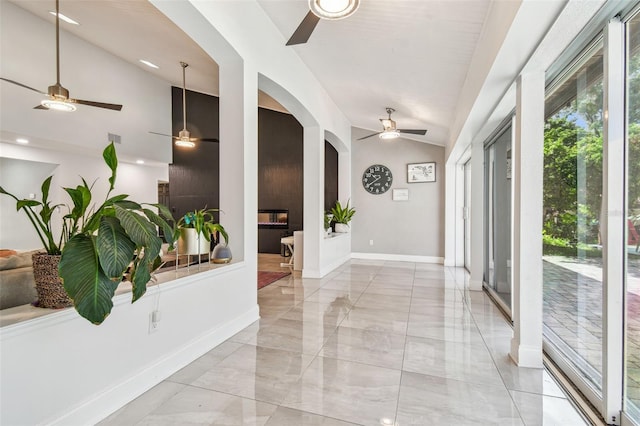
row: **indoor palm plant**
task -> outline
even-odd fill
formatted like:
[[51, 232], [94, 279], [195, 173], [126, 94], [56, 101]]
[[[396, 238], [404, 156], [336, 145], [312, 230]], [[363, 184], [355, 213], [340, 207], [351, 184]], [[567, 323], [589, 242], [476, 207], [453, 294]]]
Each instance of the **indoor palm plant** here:
[[350, 200], [348, 200], [344, 208], [339, 201], [340, 200], [336, 200], [335, 206], [331, 209], [331, 213], [333, 216], [333, 223], [335, 223], [335, 233], [345, 233], [349, 232], [349, 223], [356, 212], [355, 208], [350, 208], [349, 204]]
[[[156, 207], [164, 217], [171, 218], [171, 214], [166, 207], [156, 204], [142, 204], [129, 200], [126, 194], [111, 196], [115, 183], [118, 162], [114, 145], [110, 143], [103, 152], [103, 159], [111, 171], [108, 191], [104, 202], [99, 206], [92, 205], [92, 185], [88, 185], [85, 179], [75, 188], [63, 188], [71, 199], [73, 205], [67, 206], [62, 204], [52, 205], [48, 199], [51, 176], [42, 183], [42, 201], [30, 200], [21, 200], [0, 187], [0, 193], [10, 196], [17, 201], [17, 209], [24, 211], [33, 225], [48, 254], [57, 258], [47, 262], [51, 265], [59, 263], [57, 270], [45, 272], [52, 278], [60, 277], [65, 290], [79, 314], [95, 324], [101, 324], [111, 311], [116, 288], [126, 273], [132, 284], [132, 302], [138, 300], [146, 291], [146, 285], [152, 278], [151, 274], [159, 265], [159, 255], [162, 241], [157, 235], [157, 226], [163, 227], [166, 241], [173, 245], [173, 229], [167, 221], [148, 207]], [[52, 214], [59, 207], [67, 207], [68, 213], [62, 217], [62, 233], [58, 239], [54, 238], [52, 227]], [[34, 277], [37, 266], [34, 261]]]

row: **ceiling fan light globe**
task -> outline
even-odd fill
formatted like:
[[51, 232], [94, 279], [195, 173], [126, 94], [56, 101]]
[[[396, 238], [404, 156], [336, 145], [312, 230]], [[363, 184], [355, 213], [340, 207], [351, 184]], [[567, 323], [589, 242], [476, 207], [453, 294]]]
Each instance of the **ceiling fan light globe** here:
[[41, 105], [46, 108], [54, 110], [68, 112], [72, 112], [76, 110], [76, 106], [72, 103], [60, 100], [52, 99], [46, 99], [41, 101]]
[[323, 19], [333, 20], [346, 18], [354, 13], [358, 9], [360, 0], [309, 0], [309, 6], [311, 11], [317, 16]]
[[400, 132], [396, 130], [388, 130], [390, 131], [385, 131], [379, 134], [379, 138], [385, 140], [390, 139], [394, 139], [399, 137], [400, 136]]
[[175, 146], [187, 148], [194, 148], [196, 143], [188, 139], [184, 140], [185, 139], [179, 139], [175, 141]]

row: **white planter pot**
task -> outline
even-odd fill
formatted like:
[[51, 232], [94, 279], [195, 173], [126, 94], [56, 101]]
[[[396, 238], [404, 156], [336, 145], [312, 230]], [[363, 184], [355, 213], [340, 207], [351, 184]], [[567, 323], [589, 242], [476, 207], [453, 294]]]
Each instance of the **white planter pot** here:
[[350, 228], [348, 224], [336, 223], [335, 226], [335, 232], [338, 233], [348, 233], [350, 232]]
[[203, 254], [209, 254], [210, 243], [202, 233], [199, 239], [194, 228], [180, 228], [180, 237], [178, 241], [178, 254], [194, 255]]

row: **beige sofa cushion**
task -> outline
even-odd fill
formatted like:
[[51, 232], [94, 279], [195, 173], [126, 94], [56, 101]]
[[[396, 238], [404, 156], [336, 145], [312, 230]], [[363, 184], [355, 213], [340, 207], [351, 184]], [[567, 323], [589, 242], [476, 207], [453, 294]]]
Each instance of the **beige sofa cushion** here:
[[16, 253], [16, 255], [0, 258], [0, 309], [6, 309], [17, 306], [31, 303], [37, 300], [37, 294], [33, 275], [32, 260], [32, 255], [39, 250]]
[[14, 255], [0, 258], [0, 270], [6, 270], [27, 267], [32, 267], [32, 255], [39, 250], [35, 250], [31, 251], [20, 252]]

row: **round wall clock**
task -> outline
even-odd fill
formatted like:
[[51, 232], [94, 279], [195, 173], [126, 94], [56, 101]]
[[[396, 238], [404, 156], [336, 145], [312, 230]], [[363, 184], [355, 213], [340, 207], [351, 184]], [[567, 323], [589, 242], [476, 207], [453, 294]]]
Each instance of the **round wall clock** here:
[[392, 172], [385, 166], [377, 164], [376, 165], [372, 165], [365, 170], [362, 177], [362, 183], [365, 190], [370, 193], [375, 195], [384, 193], [390, 189], [393, 179]]

